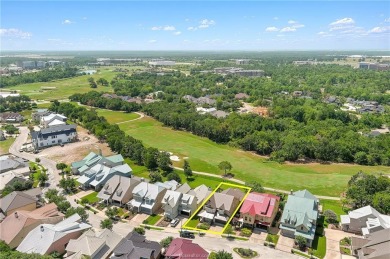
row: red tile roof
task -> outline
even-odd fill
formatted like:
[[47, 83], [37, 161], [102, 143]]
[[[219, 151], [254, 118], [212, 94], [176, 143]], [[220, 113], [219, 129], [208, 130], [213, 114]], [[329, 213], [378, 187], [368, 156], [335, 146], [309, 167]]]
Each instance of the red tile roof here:
[[253, 216], [258, 215], [262, 215], [270, 218], [275, 207], [276, 202], [280, 200], [280, 197], [271, 194], [257, 193], [253, 192], [248, 195], [243, 204], [240, 210], [240, 213], [247, 214], [249, 214]]
[[192, 240], [183, 239], [179, 238], [177, 238], [172, 241], [170, 245], [167, 249], [165, 255], [166, 258], [171, 259], [193, 259], [208, 258], [209, 253], [197, 244], [193, 243], [192, 244]]

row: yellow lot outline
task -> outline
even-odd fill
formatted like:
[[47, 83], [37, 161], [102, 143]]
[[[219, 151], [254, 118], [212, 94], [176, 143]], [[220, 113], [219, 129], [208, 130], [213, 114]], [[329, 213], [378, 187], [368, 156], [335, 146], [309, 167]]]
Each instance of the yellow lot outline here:
[[[223, 233], [229, 225], [231, 221], [236, 214], [238, 210], [241, 206], [244, 201], [249, 194], [252, 188], [240, 185], [221, 182], [213, 191], [202, 203], [198, 208], [186, 222], [182, 227], [184, 229], [215, 234], [220, 235], [224, 234]], [[197, 228], [189, 227], [187, 225], [199, 212], [204, 206], [207, 202], [222, 185], [226, 185], [226, 186], [238, 188], [243, 189], [247, 189], [248, 191], [247, 192], [227, 222], [223, 228], [221, 232], [218, 232], [210, 230], [206, 230]]]

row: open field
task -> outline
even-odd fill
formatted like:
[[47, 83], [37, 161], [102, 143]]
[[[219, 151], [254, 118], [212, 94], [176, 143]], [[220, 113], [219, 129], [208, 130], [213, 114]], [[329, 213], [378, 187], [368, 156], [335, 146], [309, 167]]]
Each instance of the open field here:
[[[181, 158], [188, 157], [192, 170], [217, 174], [222, 175], [222, 172], [217, 168], [220, 162], [225, 160], [230, 162], [233, 167], [232, 172], [236, 178], [248, 181], [255, 180], [268, 187], [286, 190], [296, 190], [305, 188], [317, 195], [322, 195], [338, 197], [345, 190], [347, 183], [351, 176], [361, 170], [365, 172], [390, 174], [390, 167], [380, 166], [375, 167], [346, 164], [335, 164], [325, 165], [316, 163], [301, 165], [303, 164], [281, 164], [269, 161], [255, 154], [238, 149], [225, 145], [217, 144], [205, 138], [199, 137], [187, 132], [181, 131], [175, 131], [167, 127], [163, 127], [161, 123], [149, 117], [146, 117], [142, 119], [126, 123], [120, 124], [120, 128], [130, 135], [143, 141], [146, 146], [151, 146], [174, 153]], [[174, 165], [182, 167], [183, 160], [180, 162], [174, 162]]]
[[12, 145], [15, 140], [15, 138], [9, 137], [5, 140], [1, 141], [0, 142], [0, 155], [3, 155], [9, 153], [9, 149], [11, 145]]
[[107, 120], [110, 123], [115, 124], [121, 122], [132, 120], [140, 117], [141, 116], [135, 113], [129, 113], [113, 111], [109, 110], [98, 109], [96, 110], [99, 116], [104, 116]]
[[[98, 72], [93, 75], [87, 75], [66, 79], [62, 79], [54, 81], [48, 82], [42, 82], [26, 84], [19, 85], [8, 88], [3, 90], [20, 90], [20, 93], [27, 95], [31, 98], [35, 100], [45, 100], [66, 99], [71, 95], [75, 93], [84, 93], [88, 92], [92, 90], [98, 91], [111, 92], [113, 88], [99, 85], [96, 89], [91, 89], [87, 80], [89, 77], [93, 77], [96, 80], [101, 77], [106, 79], [110, 82], [117, 73], [107, 69], [105, 70], [100, 69]], [[44, 90], [43, 91], [42, 87], [47, 89]]]

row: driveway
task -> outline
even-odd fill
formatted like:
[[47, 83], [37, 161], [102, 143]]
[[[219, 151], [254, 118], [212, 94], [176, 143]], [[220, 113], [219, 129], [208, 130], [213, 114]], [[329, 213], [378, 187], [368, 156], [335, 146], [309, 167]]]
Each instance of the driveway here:
[[345, 237], [348, 237], [357, 236], [351, 233], [344, 232], [340, 230], [329, 229], [325, 229], [325, 235], [327, 240], [326, 245], [326, 254], [325, 259], [339, 259], [341, 255], [340, 253], [339, 246], [339, 241]]
[[278, 242], [276, 246], [276, 248], [282, 251], [286, 252], [291, 253], [291, 249], [293, 248], [294, 243], [294, 239], [286, 237], [280, 234]]

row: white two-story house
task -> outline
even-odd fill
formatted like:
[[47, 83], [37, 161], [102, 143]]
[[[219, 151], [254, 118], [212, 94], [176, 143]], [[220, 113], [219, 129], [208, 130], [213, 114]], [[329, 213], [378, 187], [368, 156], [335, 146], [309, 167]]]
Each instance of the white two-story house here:
[[75, 123], [70, 125], [65, 125], [55, 126], [48, 128], [41, 129], [40, 131], [35, 131], [31, 132], [32, 144], [35, 149], [36, 150], [55, 145], [58, 145], [75, 141], [77, 140], [77, 133]]
[[179, 192], [170, 190], [167, 190], [162, 200], [162, 207], [164, 211], [164, 217], [167, 219], [173, 219], [177, 217], [179, 213], [179, 207], [183, 194]]
[[133, 199], [128, 202], [128, 206], [129, 210], [131, 210], [151, 215], [154, 214], [161, 208], [162, 200], [167, 190], [160, 186], [146, 182], [142, 182], [136, 186], [133, 190]]
[[54, 114], [54, 113], [46, 116], [42, 116], [40, 122], [41, 127], [46, 128], [52, 127], [54, 126], [65, 125], [66, 123], [67, 117], [60, 114]]

